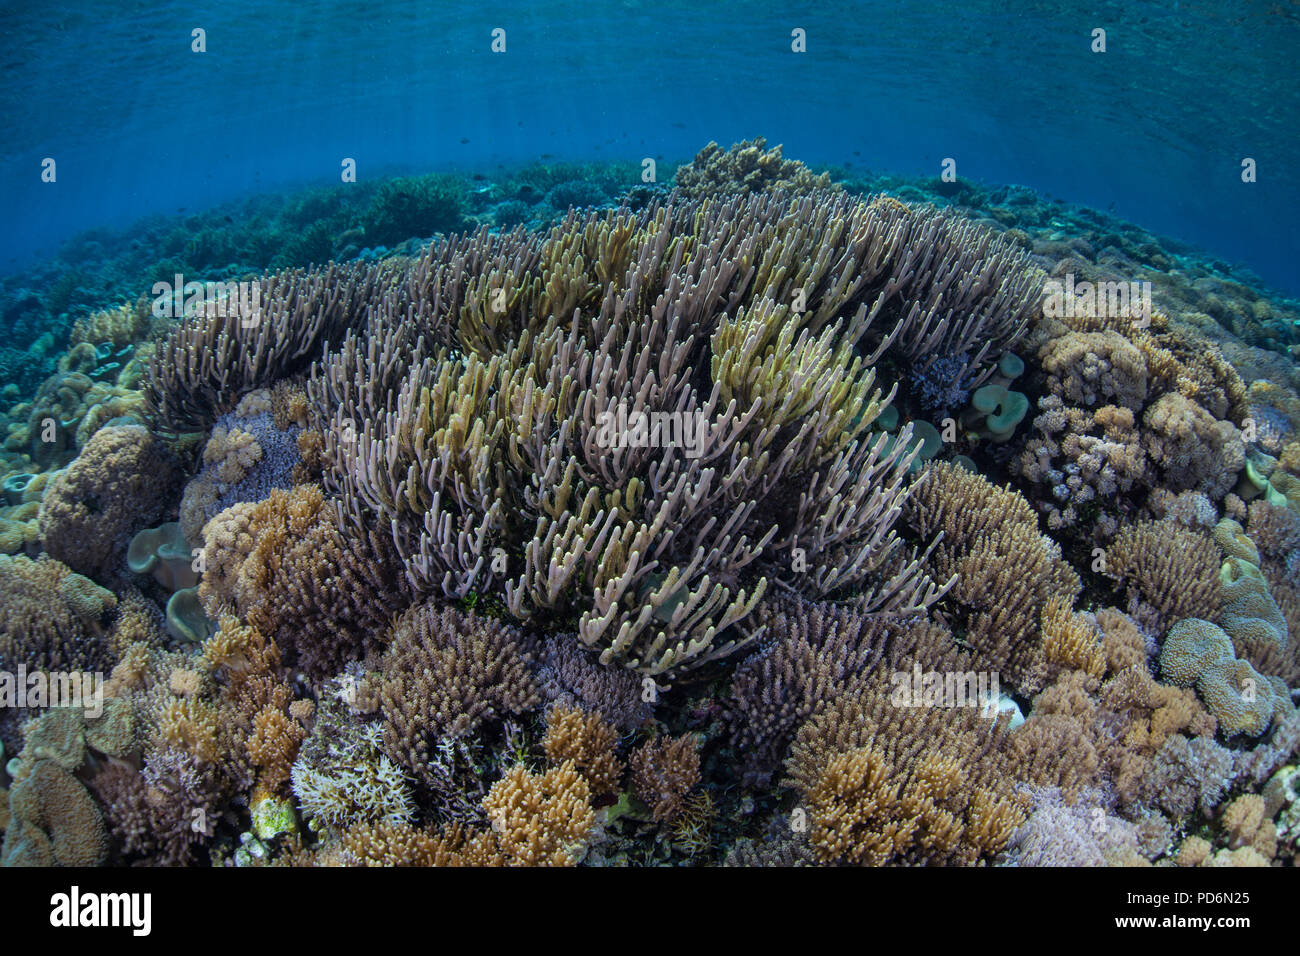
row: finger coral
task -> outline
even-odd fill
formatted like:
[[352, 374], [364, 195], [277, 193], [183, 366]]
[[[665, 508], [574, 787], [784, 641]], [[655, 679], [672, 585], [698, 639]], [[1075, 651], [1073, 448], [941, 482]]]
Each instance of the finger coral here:
[[590, 790], [584, 778], [570, 762], [539, 774], [531, 772], [521, 765], [514, 766], [492, 787], [482, 804], [492, 821], [493, 840], [508, 866], [571, 866], [580, 861], [596, 828], [595, 814], [590, 804]]
[[1211, 538], [1167, 521], [1143, 522], [1125, 526], [1105, 552], [1104, 573], [1124, 585], [1131, 603], [1152, 607], [1165, 626], [1186, 617], [1216, 618], [1221, 606], [1219, 579], [1220, 552]]
[[345, 702], [339, 697], [337, 691], [324, 697], [312, 733], [300, 748], [292, 770], [292, 790], [305, 815], [331, 827], [344, 827], [375, 822], [406, 823], [414, 816], [414, 800], [406, 775], [382, 750], [382, 727], [376, 723], [364, 724], [346, 714]]
[[[570, 217], [544, 241], [520, 233], [445, 240], [414, 265], [409, 288], [383, 297], [361, 336], [350, 336], [313, 371], [311, 389], [320, 417], [332, 423], [326, 438], [326, 489], [340, 496], [355, 527], [389, 526], [413, 588], [421, 595], [496, 592], [517, 618], [576, 615], [578, 638], [611, 662], [651, 674], [684, 671], [730, 653], [748, 639], [741, 624], [770, 584], [813, 594], [860, 590], [869, 609], [900, 615], [927, 606], [938, 593], [891, 530], [906, 496], [907, 442], [870, 441], [866, 429], [887, 405], [870, 363], [887, 351], [928, 363], [943, 355], [970, 354], [970, 376], [978, 380], [1023, 329], [1031, 301], [1029, 279], [1009, 249], [940, 215], [834, 197], [774, 195]], [[956, 290], [916, 265], [921, 250], [981, 275]]]
[[746, 658], [737, 668], [731, 683], [728, 717], [732, 740], [743, 768], [742, 779], [764, 786], [783, 760], [791, 738], [798, 726], [819, 711], [853, 676], [870, 668], [885, 650], [885, 625], [867, 619], [850, 608], [799, 601], [765, 603], [755, 616], [765, 630], [763, 647]]
[[541, 699], [528, 665], [531, 659], [527, 640], [517, 629], [490, 619], [427, 603], [410, 610], [394, 625], [386, 652], [380, 662], [381, 678], [379, 692], [384, 721], [384, 750], [426, 788], [436, 789], [439, 783], [431, 766], [438, 741], [466, 736], [488, 722], [532, 709]]
[[145, 385], [147, 413], [155, 428], [170, 434], [203, 430], [247, 392], [270, 384], [307, 366], [325, 339], [337, 340], [351, 324], [360, 322], [363, 305], [384, 283], [382, 267], [359, 264], [351, 266], [331, 265], [323, 269], [286, 271], [261, 278], [231, 297], [184, 319], [164, 339], [153, 354]]
[[585, 710], [598, 713], [622, 732], [626, 733], [636, 730], [652, 716], [659, 692], [653, 678], [644, 678], [623, 669], [601, 665], [590, 652], [586, 651], [573, 634], [558, 634], [544, 640], [538, 653], [537, 683], [546, 702], [564, 706], [579, 706]]
[[[961, 729], [944, 727], [941, 738], [931, 738], [929, 753], [914, 752], [898, 732], [866, 715], [880, 706], [860, 697], [825, 711], [802, 729], [790, 759], [791, 778], [803, 795], [810, 844], [822, 862], [840, 861], [865, 865], [907, 862], [971, 862], [1003, 851], [1025, 814], [1004, 783], [997, 781], [996, 757], [989, 753], [999, 739], [965, 720]], [[851, 713], [864, 719], [857, 729], [843, 721]]]
[[937, 580], [956, 579], [943, 602], [964, 618], [965, 640], [980, 667], [1000, 673], [1005, 680], [1030, 692], [1041, 686], [1047, 672], [1039, 624], [1049, 600], [1063, 601], [1065, 609], [1071, 607], [1082, 585], [1076, 573], [1062, 558], [1059, 547], [1039, 531], [1037, 516], [1029, 503], [1013, 490], [997, 488], [982, 477], [949, 463], [938, 463], [931, 467], [914, 494], [913, 523], [923, 536], [943, 535], [931, 559]]
[[[47, 865], [382, 866], [1034, 865], [1286, 866], [1299, 860], [1300, 652], [1300, 320], [1292, 304], [1230, 278], [1227, 265], [1096, 212], [953, 176], [910, 182], [849, 167], [822, 175], [757, 139], [704, 149], [669, 182], [656, 182], [652, 165], [540, 162], [499, 179], [434, 174], [330, 188], [266, 207], [269, 232], [188, 215], [155, 256], [134, 241], [112, 281], [94, 271], [102, 243], [88, 237], [27, 287], [0, 281], [0, 318], [16, 330], [0, 361], [0, 703], [2, 863]], [[235, 281], [191, 282], [124, 306], [124, 285], [200, 268]], [[107, 674], [87, 696], [65, 671]]]
[[598, 714], [586, 712], [580, 708], [559, 706], [548, 711], [546, 731], [542, 744], [548, 760], [557, 766], [569, 761], [586, 779], [594, 798], [615, 794], [618, 790], [623, 768], [616, 752], [618, 740], [617, 731]]

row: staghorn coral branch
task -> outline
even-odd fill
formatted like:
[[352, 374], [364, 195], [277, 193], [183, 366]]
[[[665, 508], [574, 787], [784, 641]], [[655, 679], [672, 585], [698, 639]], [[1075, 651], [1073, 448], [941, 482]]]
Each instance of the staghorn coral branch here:
[[431, 246], [398, 283], [388, 286], [312, 369], [310, 392], [320, 422], [327, 423], [325, 484], [351, 528], [387, 528], [417, 595], [497, 592], [517, 618], [560, 614], [606, 662], [669, 677], [726, 655], [761, 632], [741, 627], [770, 583], [795, 593], [852, 598], [864, 613], [903, 617], [925, 608], [951, 587], [927, 576], [932, 551], [908, 554], [893, 529], [909, 496], [910, 430], [887, 448], [869, 429], [894, 396], [876, 385], [875, 362], [886, 353], [920, 361], [967, 352], [976, 356], [960, 374], [980, 375], [1020, 334], [1033, 303], [1033, 278], [1015, 251], [955, 217], [882, 199], [864, 203], [834, 192], [768, 192], [607, 212], [570, 215], [549, 234], [456, 235]]

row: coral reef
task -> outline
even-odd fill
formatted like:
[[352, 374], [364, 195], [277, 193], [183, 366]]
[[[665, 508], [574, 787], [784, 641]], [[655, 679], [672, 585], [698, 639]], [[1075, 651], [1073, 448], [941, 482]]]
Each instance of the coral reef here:
[[[71, 671], [107, 678], [73, 700], [4, 702], [0, 738], [10, 753], [0, 862], [12, 865], [538, 866], [743, 865], [1291, 866], [1300, 854], [1295, 761], [1300, 748], [1300, 380], [1294, 307], [1139, 229], [1011, 187], [815, 172], [758, 138], [724, 150], [711, 143], [669, 183], [641, 182], [638, 165], [542, 162], [492, 178], [436, 174], [317, 190], [242, 211], [239, 226], [196, 215], [174, 230], [142, 226], [164, 258], [125, 252], [111, 281], [91, 240], [76, 246], [85, 270], [25, 292], [0, 279], [0, 302], [18, 345], [0, 352], [0, 677], [38, 671], [57, 690]], [[149, 305], [138, 290], [188, 269], [209, 275]]]

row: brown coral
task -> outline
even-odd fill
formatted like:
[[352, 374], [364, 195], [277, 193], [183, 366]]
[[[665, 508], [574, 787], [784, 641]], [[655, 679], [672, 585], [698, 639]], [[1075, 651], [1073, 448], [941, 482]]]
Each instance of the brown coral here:
[[1194, 488], [1206, 492], [1213, 499], [1220, 499], [1232, 489], [1245, 462], [1244, 447], [1239, 429], [1229, 421], [1219, 420], [1193, 401], [1180, 394], [1169, 393], [1154, 402], [1144, 413], [1143, 422], [1146, 429], [1149, 454], [1160, 472], [1162, 486], [1175, 491]]
[[865, 680], [836, 699], [800, 729], [788, 760], [789, 784], [801, 791], [809, 842], [822, 862], [838, 861], [876, 865], [888, 863], [970, 863], [999, 853], [1024, 819], [1024, 809], [1011, 791], [1012, 779], [1000, 751], [1005, 744], [1005, 724], [996, 724], [972, 709], [918, 706], [896, 707], [882, 674]]
[[1104, 646], [1095, 630], [1080, 616], [1071, 612], [1065, 598], [1057, 596], [1049, 600], [1043, 611], [1042, 622], [1042, 632], [1044, 652], [1048, 664], [1062, 668], [1082, 671], [1095, 678], [1100, 678], [1106, 670], [1106, 654]]
[[364, 302], [377, 298], [392, 279], [385, 267], [361, 263], [306, 270], [289, 270], [258, 278], [247, 292], [248, 315], [242, 306], [208, 310], [184, 319], [153, 352], [146, 382], [147, 413], [159, 431], [181, 433], [203, 430], [247, 391], [271, 384], [307, 366], [324, 339], [337, 341], [351, 324], [359, 324]]
[[81, 670], [108, 671], [110, 662], [107, 629], [117, 600], [114, 595], [51, 558], [0, 555], [0, 614], [4, 622], [0, 632], [0, 666], [12, 672], [21, 662], [30, 670], [63, 671]]
[[763, 137], [739, 142], [724, 151], [713, 141], [697, 153], [692, 163], [678, 168], [674, 177], [677, 188], [690, 199], [708, 196], [720, 197], [742, 193], [759, 192], [766, 189], [785, 189], [797, 193], [841, 188], [832, 184], [827, 173], [815, 176], [802, 162], [783, 159], [781, 144], [766, 150], [766, 141]]
[[647, 741], [632, 751], [629, 757], [632, 788], [637, 797], [650, 806], [655, 822], [671, 820], [683, 809], [685, 796], [700, 780], [700, 763], [697, 739], [690, 734], [677, 737], [657, 737]]
[[532, 709], [541, 699], [528, 665], [532, 658], [525, 637], [516, 629], [489, 618], [427, 604], [411, 609], [394, 625], [388, 649], [380, 662], [382, 674], [380, 696], [384, 719], [384, 747], [393, 760], [411, 771], [427, 787], [437, 787], [437, 780], [431, 776], [431, 756], [439, 740], [469, 735], [484, 724]]
[[1140, 411], [1145, 403], [1148, 386], [1148, 373], [1143, 353], [1122, 335], [1114, 331], [1068, 334], [1051, 340], [1039, 351], [1043, 369], [1048, 374], [1048, 388], [1073, 405], [1095, 406], [1105, 403], [1113, 403], [1134, 411]]
[[411, 597], [400, 576], [387, 537], [370, 532], [347, 532], [317, 486], [307, 485], [288, 491], [275, 491], [257, 504], [239, 504], [218, 514], [205, 528], [205, 573], [198, 592], [210, 616], [229, 608], [278, 642], [291, 663], [319, 682], [337, 673], [346, 662], [379, 651], [379, 639], [395, 615], [410, 605]]
[[1277, 833], [1273, 821], [1267, 818], [1264, 798], [1257, 794], [1243, 794], [1227, 805], [1222, 814], [1221, 823], [1227, 837], [1229, 849], [1236, 850], [1249, 847], [1266, 860], [1271, 860], [1277, 852]]
[[1048, 601], [1055, 598], [1070, 608], [1082, 585], [1076, 573], [1061, 557], [1059, 546], [1039, 532], [1037, 517], [1029, 503], [1015, 491], [997, 488], [981, 476], [945, 462], [930, 467], [914, 497], [914, 525], [928, 538], [941, 530], [943, 537], [932, 558], [936, 579], [957, 578], [943, 603], [964, 617], [966, 639], [980, 667], [997, 672], [1007, 681], [1029, 692], [1040, 686], [1046, 674], [1039, 624]]
[[50, 760], [35, 760], [24, 777], [13, 784], [9, 794], [11, 820], [6, 832], [2, 856], [5, 865], [88, 867], [102, 865], [108, 853], [108, 840], [99, 810], [86, 788], [67, 770]]
[[305, 735], [305, 729], [285, 711], [269, 704], [256, 713], [253, 719], [251, 735], [247, 739], [247, 746], [251, 762], [259, 771], [259, 783], [268, 790], [275, 790], [283, 786], [289, 779], [291, 767], [299, 746]]
[[1219, 584], [1220, 552], [1211, 537], [1180, 526], [1166, 519], [1158, 522], [1148, 521], [1125, 526], [1106, 550], [1104, 573], [1124, 585], [1131, 601], [1144, 603], [1156, 610], [1165, 626], [1181, 619], [1191, 617], [1213, 619], [1217, 617], [1221, 604]]
[[145, 337], [150, 327], [150, 312], [147, 299], [143, 298], [137, 301], [97, 312], [77, 319], [69, 335], [70, 344], [88, 343], [95, 346], [107, 342], [119, 348], [134, 343]]
[[127, 425], [101, 429], [84, 447], [75, 462], [50, 482], [42, 502], [39, 521], [42, 542], [46, 551], [80, 573], [102, 580], [118, 571], [131, 535], [163, 518], [174, 487], [180, 476], [178, 464], [166, 448], [141, 426]]
[[798, 726], [820, 710], [853, 676], [870, 668], [884, 651], [889, 635], [899, 628], [863, 615], [850, 607], [796, 600], [764, 602], [756, 614], [756, 622], [765, 628], [765, 647], [742, 662], [732, 680], [727, 710], [732, 742], [740, 764], [742, 782], [764, 785], [782, 762], [791, 737]]

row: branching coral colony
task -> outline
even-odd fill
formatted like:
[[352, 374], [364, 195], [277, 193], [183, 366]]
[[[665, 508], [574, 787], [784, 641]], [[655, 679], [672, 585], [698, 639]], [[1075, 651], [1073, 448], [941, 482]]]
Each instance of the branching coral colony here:
[[[1, 665], [110, 671], [102, 709], [8, 709], [0, 733], [11, 748], [4, 862], [428, 865], [931, 863], [1254, 864], [1291, 860], [1300, 832], [1289, 764], [1300, 738], [1289, 686], [1297, 680], [1300, 540], [1294, 383], [1252, 388], [1201, 333], [1158, 311], [1140, 326], [1083, 309], [1044, 318], [1043, 280], [1077, 264], [1030, 255], [1025, 242], [954, 214], [881, 196], [861, 201], [760, 141], [705, 149], [666, 192], [639, 206], [571, 213], [547, 233], [477, 231], [438, 239], [417, 256], [285, 271], [255, 279], [256, 316], [215, 309], [185, 318], [139, 352], [148, 363], [139, 420], [102, 417], [66, 470], [22, 476], [11, 556], [0, 556]], [[1234, 345], [1236, 357], [1268, 368], [1261, 350]]]

